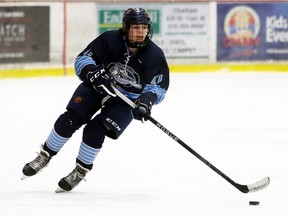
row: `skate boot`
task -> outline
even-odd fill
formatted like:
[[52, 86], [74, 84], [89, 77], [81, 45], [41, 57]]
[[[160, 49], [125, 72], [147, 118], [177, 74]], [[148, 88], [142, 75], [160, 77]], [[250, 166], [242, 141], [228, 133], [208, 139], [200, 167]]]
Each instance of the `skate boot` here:
[[74, 188], [83, 180], [85, 180], [84, 178], [89, 171], [90, 170], [83, 167], [79, 164], [77, 162], [76, 166], [73, 171], [63, 178], [58, 182], [58, 187], [55, 192], [57, 193], [61, 192], [65, 192], [70, 191]]
[[43, 145], [41, 145], [40, 148], [40, 153], [37, 153], [38, 155], [34, 160], [28, 163], [24, 166], [22, 170], [23, 174], [22, 178], [21, 178], [22, 180], [35, 175], [41, 171], [43, 170], [43, 168], [47, 167], [49, 163], [52, 156], [50, 156], [48, 152], [43, 149]]

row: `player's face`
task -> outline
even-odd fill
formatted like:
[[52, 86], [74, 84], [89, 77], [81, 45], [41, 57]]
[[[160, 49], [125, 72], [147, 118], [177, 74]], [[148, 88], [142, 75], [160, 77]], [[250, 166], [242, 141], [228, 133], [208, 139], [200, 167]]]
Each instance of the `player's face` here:
[[146, 36], [148, 32], [148, 25], [141, 24], [137, 25], [132, 24], [130, 27], [129, 31], [128, 32], [128, 40], [132, 43], [138, 42], [142, 42], [144, 41]]

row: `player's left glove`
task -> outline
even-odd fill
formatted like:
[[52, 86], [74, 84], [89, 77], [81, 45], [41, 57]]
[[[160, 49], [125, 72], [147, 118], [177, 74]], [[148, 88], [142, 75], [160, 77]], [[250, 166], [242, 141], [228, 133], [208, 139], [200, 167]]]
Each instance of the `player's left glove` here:
[[132, 114], [134, 119], [139, 120], [143, 122], [148, 120], [148, 116], [152, 115], [151, 114], [151, 111], [153, 103], [152, 101], [154, 101], [156, 96], [152, 93], [143, 93], [145, 94], [141, 94], [139, 98], [135, 101], [136, 106], [133, 110], [132, 108]]
[[134, 119], [139, 120], [143, 122], [148, 120], [148, 119], [147, 115], [148, 117], [151, 113], [152, 105], [149, 101], [148, 103], [140, 101], [141, 100], [137, 100], [135, 104], [136, 104], [136, 106], [133, 110], [132, 108], [132, 114]]
[[115, 82], [113, 77], [106, 71], [102, 65], [97, 65], [95, 70], [91, 71], [88, 72], [86, 76], [87, 79], [91, 84], [94, 88], [94, 89], [102, 94], [106, 93], [110, 95], [111, 96], [116, 97], [116, 95], [111, 85], [112, 84]]

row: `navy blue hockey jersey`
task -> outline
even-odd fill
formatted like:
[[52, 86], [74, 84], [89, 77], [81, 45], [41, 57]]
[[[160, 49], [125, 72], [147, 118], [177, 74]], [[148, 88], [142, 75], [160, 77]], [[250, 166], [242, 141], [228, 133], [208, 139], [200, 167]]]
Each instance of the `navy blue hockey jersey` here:
[[149, 40], [149, 43], [143, 48], [139, 48], [138, 52], [134, 54], [129, 52], [129, 50], [123, 38], [123, 33], [119, 30], [112, 30], [104, 33], [99, 36], [88, 45], [77, 57], [75, 61], [75, 69], [76, 73], [79, 78], [81, 73], [90, 66], [103, 64], [105, 68], [114, 78], [116, 82], [118, 90], [124, 94], [129, 98], [133, 100], [137, 99], [141, 93], [151, 92], [157, 95], [157, 100], [152, 102], [156, 104], [160, 103], [164, 98], [169, 86], [169, 68], [163, 52], [153, 41]]

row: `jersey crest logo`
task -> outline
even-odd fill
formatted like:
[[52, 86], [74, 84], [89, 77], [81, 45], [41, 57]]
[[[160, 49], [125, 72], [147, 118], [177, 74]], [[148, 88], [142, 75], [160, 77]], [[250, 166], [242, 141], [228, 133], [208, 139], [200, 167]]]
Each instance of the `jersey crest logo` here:
[[118, 62], [116, 63], [112, 63], [108, 65], [109, 71], [114, 78], [116, 82], [117, 82], [126, 87], [133, 87], [141, 90], [142, 86], [140, 83], [140, 78], [138, 74], [134, 71], [134, 69], [127, 65], [122, 64]]

